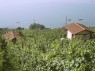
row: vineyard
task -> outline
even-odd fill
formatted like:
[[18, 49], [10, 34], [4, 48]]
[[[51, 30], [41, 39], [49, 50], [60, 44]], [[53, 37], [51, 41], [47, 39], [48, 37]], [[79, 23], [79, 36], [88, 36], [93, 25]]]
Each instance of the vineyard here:
[[[16, 41], [16, 44], [14, 44], [9, 40], [5, 40], [1, 38], [0, 41], [0, 71], [95, 71], [95, 39], [87, 40], [82, 40], [74, 39], [72, 40], [66, 39], [66, 32], [64, 30], [60, 29], [53, 29], [51, 30], [24, 30], [20, 31], [24, 34], [24, 37]], [[65, 39], [60, 39], [63, 38]]]

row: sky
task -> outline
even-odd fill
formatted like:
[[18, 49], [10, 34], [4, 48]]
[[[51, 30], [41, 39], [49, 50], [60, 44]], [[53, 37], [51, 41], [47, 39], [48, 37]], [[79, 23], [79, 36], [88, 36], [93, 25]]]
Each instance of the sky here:
[[[35, 18], [35, 22], [38, 23], [45, 25], [46, 27], [53, 28], [59, 28], [64, 26], [66, 21], [66, 17], [67, 15], [67, 19], [71, 19], [71, 21], [67, 21], [67, 25], [68, 24], [72, 22], [78, 22], [88, 26], [95, 26], [95, 1], [93, 0], [0, 0], [0, 27], [3, 28], [7, 27], [10, 28], [14, 28], [19, 27], [28, 28], [33, 22], [34, 24], [34, 20]], [[80, 18], [84, 20], [79, 20]]]

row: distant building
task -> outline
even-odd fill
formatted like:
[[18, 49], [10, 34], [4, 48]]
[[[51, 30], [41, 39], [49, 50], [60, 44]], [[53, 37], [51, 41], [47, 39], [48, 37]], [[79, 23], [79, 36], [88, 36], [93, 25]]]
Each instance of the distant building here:
[[73, 23], [66, 25], [65, 28], [67, 31], [67, 38], [70, 39], [75, 38], [82, 39], [86, 39], [87, 40], [92, 38], [92, 33], [93, 33], [89, 28], [82, 24], [78, 23]]
[[6, 32], [3, 36], [3, 38], [7, 39], [12, 40], [13, 43], [17, 42], [16, 41], [16, 39], [23, 37], [23, 34], [20, 32], [12, 31], [8, 31], [10, 32]]

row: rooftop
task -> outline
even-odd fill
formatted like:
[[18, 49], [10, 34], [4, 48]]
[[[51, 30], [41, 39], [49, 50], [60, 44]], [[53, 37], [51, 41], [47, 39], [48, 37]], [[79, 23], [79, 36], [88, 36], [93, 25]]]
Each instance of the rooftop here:
[[66, 24], [65, 29], [66, 29], [70, 31], [71, 33], [76, 34], [83, 31], [87, 31], [92, 32], [89, 28], [82, 24], [78, 23], [72, 23], [67, 25]]

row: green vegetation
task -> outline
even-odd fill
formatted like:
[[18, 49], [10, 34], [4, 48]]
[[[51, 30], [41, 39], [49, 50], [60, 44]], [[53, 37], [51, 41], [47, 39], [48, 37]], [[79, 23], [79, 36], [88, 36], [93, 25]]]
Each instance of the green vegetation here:
[[42, 30], [45, 29], [45, 26], [41, 24], [37, 23], [32, 23], [34, 24], [31, 24], [29, 28], [32, 29], [38, 29]]
[[95, 27], [88, 27], [92, 30], [95, 31]]
[[[15, 45], [9, 40], [4, 41], [2, 38], [2, 41], [0, 43], [1, 44], [0, 47], [0, 71], [95, 71], [95, 39], [91, 40], [86, 40], [88, 41], [83, 40], [73, 39], [74, 40], [69, 40], [65, 38], [66, 36], [66, 32], [64, 30], [60, 29], [53, 29], [51, 30], [21, 30], [25, 37], [25, 40], [20, 40], [18, 39]], [[64, 39], [62, 40], [60, 39], [64, 37]], [[5, 45], [6, 43], [7, 41], [7, 46]]]
[[19, 30], [23, 30], [25, 29], [21, 27], [19, 27], [15, 29]]

